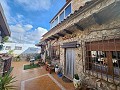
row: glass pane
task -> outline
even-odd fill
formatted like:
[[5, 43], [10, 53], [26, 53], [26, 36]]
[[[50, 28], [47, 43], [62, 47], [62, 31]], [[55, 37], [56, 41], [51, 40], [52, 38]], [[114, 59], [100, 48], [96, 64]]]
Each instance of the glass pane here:
[[62, 12], [59, 17], [59, 22], [60, 22], [64, 20], [64, 12]]
[[120, 51], [112, 51], [112, 60], [114, 68], [114, 73], [115, 75], [119, 75], [120, 73], [119, 69], [120, 71]]
[[112, 54], [112, 59], [114, 68], [115, 67], [119, 67], [120, 65], [120, 61], [119, 63], [120, 57], [120, 51], [115, 51], [117, 52], [113, 51]]
[[58, 23], [58, 17], [57, 17], [54, 22], [54, 26], [56, 26]]
[[54, 26], [54, 23], [53, 25], [54, 22], [51, 22], [51, 28], [55, 27]]
[[71, 12], [71, 4], [69, 5], [68, 6], [65, 10], [65, 17], [69, 15]]
[[58, 16], [51, 24], [51, 28], [55, 27], [58, 23]]

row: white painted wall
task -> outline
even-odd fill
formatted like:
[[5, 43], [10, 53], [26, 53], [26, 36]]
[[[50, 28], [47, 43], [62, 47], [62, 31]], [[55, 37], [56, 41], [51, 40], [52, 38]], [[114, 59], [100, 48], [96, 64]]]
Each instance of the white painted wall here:
[[[11, 50], [14, 50], [13, 52], [15, 55], [19, 55], [23, 53], [24, 52], [29, 54], [32, 53], [40, 53], [40, 48], [37, 47], [33, 44], [27, 44], [13, 43], [4, 43], [3, 46], [3, 48], [0, 52], [1, 53], [7, 53]], [[22, 49], [20, 50], [15, 50], [15, 47], [16, 46], [22, 47]], [[10, 50], [6, 50], [6, 46], [10, 46], [12, 48]]]

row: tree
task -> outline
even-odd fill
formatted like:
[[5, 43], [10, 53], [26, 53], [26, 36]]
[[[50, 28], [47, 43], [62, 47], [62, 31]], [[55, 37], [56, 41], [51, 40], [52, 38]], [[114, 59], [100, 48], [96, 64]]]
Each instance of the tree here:
[[5, 43], [3, 42], [8, 42], [9, 38], [8, 36], [7, 36], [3, 38], [2, 42]]
[[3, 47], [2, 43], [7, 42], [8, 42], [9, 37], [7, 36], [3, 38], [0, 46], [0, 49], [1, 51]]
[[14, 54], [14, 50], [10, 50], [9, 49], [8, 54], [13, 55]]

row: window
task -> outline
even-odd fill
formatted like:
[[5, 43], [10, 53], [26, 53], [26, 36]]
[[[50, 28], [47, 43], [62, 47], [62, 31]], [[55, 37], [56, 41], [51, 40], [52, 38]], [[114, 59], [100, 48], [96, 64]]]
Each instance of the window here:
[[64, 19], [64, 11], [60, 14], [59, 18], [59, 22], [63, 21]]
[[113, 80], [113, 82], [115, 78], [119, 78], [120, 74], [120, 39], [115, 39], [117, 40], [113, 39], [115, 40], [105, 40], [93, 42], [87, 42], [85, 45], [86, 49], [85, 66], [85, 72], [90, 73], [90, 74], [99, 76], [100, 75], [99, 79], [100, 78], [104, 77], [102, 76], [107, 76], [107, 81], [109, 76], [110, 78], [112, 75]]
[[[63, 9], [62, 12], [60, 12], [56, 18], [56, 19], [53, 20], [50, 24], [51, 24], [51, 28], [52, 28], [62, 21], [65, 19], [63, 18], [65, 18], [69, 15], [70, 15], [72, 11], [71, 7], [71, 3], [69, 4], [68, 5], [68, 6]], [[58, 19], [59, 16], [59, 21]]]
[[51, 28], [52, 28], [58, 24], [58, 16], [51, 24]]
[[65, 12], [65, 17], [67, 17], [71, 12], [71, 4], [70, 4], [66, 7]]
[[11, 46], [7, 46], [6, 45], [5, 50], [11, 50]]
[[22, 50], [22, 47], [18, 46], [15, 46], [15, 50]]
[[52, 49], [51, 52], [52, 59], [59, 60], [60, 56], [58, 55], [60, 55], [60, 51], [58, 50], [60, 50], [60, 46], [59, 45], [57, 46], [52, 46], [51, 49]]
[[58, 23], [58, 16], [54, 21], [54, 25], [55, 27]]

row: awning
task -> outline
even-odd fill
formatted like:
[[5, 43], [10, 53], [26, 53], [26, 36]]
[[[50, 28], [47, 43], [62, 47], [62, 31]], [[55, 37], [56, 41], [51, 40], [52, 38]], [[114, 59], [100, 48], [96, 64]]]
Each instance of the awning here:
[[72, 41], [74, 42], [63, 43], [63, 45], [61, 45], [61, 48], [77, 48], [77, 41]]

